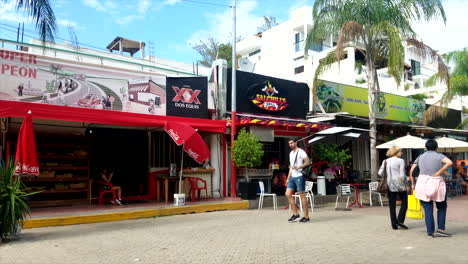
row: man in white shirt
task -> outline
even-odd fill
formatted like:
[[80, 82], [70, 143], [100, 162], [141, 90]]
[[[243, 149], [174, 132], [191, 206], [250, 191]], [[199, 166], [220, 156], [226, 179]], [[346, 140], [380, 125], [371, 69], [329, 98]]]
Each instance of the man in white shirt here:
[[288, 142], [289, 146], [292, 150], [289, 155], [290, 165], [289, 173], [288, 174], [286, 195], [293, 212], [293, 215], [289, 218], [288, 222], [292, 222], [296, 221], [300, 218], [295, 201], [294, 197], [292, 196], [294, 192], [299, 194], [302, 203], [304, 215], [298, 222], [305, 223], [310, 221], [308, 213], [308, 205], [307, 200], [305, 194], [305, 178], [301, 172], [303, 168], [307, 167], [310, 163], [309, 159], [305, 151], [297, 147], [297, 141], [294, 139], [290, 139]]

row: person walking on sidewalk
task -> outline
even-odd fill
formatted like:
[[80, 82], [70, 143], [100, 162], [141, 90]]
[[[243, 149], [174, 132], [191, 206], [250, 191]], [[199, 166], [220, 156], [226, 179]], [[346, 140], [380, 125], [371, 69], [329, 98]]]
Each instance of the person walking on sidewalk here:
[[300, 217], [297, 208], [293, 194], [294, 192], [299, 194], [302, 204], [304, 215], [298, 222], [304, 223], [310, 221], [308, 213], [308, 205], [307, 200], [305, 194], [305, 178], [301, 172], [303, 168], [307, 167], [310, 163], [309, 159], [305, 151], [297, 146], [297, 140], [293, 139], [289, 139], [288, 143], [291, 150], [289, 157], [290, 162], [290, 166], [287, 181], [287, 188], [285, 194], [289, 202], [290, 207], [293, 211], [293, 215], [289, 219], [288, 221], [291, 222], [297, 221]]
[[[445, 231], [445, 227], [447, 206], [447, 200], [446, 185], [444, 179], [441, 175], [452, 165], [452, 161], [444, 155], [436, 152], [438, 145], [437, 141], [430, 139], [428, 139], [425, 145], [427, 151], [417, 158], [410, 171], [410, 179], [415, 193], [415, 197], [419, 199], [424, 209], [425, 220], [428, 237], [433, 238], [436, 236], [448, 237], [452, 235]], [[433, 214], [433, 201], [436, 201], [437, 213], [437, 220], [438, 228], [435, 232], [435, 224]], [[416, 185], [414, 185], [414, 179], [412, 175], [416, 166], [419, 167], [420, 173]]]
[[[401, 158], [402, 154], [401, 148], [396, 146], [392, 146], [387, 152], [386, 154], [389, 158], [383, 161], [378, 173], [379, 175], [383, 175], [384, 168], [386, 168], [387, 178], [387, 183], [389, 188], [388, 193], [390, 215], [391, 225], [394, 230], [397, 230], [398, 228], [405, 229], [409, 229], [404, 224], [407, 208], [406, 176], [405, 173], [405, 161]], [[401, 205], [397, 219], [396, 212], [396, 206], [397, 196], [399, 196], [401, 200]]]

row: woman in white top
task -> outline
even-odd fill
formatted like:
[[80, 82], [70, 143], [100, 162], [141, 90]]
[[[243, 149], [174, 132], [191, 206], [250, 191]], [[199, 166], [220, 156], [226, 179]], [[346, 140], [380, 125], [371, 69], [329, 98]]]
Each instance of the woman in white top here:
[[[405, 163], [403, 159], [401, 159], [402, 153], [400, 147], [394, 146], [388, 150], [386, 155], [390, 158], [383, 161], [382, 165], [379, 170], [378, 174], [383, 176], [383, 170], [386, 165], [387, 181], [388, 186], [389, 190], [388, 193], [390, 216], [392, 228], [396, 231], [399, 227], [402, 229], [409, 229], [404, 224], [407, 208], [407, 200], [405, 167]], [[397, 196], [399, 196], [402, 202], [397, 219], [396, 212], [396, 204]]]

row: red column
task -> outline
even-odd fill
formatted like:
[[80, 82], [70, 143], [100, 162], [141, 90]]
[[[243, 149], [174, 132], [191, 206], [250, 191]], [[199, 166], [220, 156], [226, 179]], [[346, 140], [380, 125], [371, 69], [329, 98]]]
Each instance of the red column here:
[[237, 197], [237, 191], [236, 184], [237, 180], [236, 175], [236, 167], [233, 158], [233, 149], [236, 131], [236, 112], [232, 112], [231, 115], [231, 197], [233, 198]]
[[223, 156], [222, 154], [223, 160], [223, 181], [222, 179], [223, 185], [223, 197], [227, 197], [228, 182], [227, 179], [227, 164], [226, 160], [227, 150], [227, 139], [226, 134], [223, 134], [222, 146], [223, 148]]

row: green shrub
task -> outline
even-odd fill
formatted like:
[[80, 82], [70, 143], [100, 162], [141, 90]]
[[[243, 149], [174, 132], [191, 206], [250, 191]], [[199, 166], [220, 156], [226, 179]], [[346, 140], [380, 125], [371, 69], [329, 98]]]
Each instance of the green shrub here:
[[28, 193], [25, 191], [25, 187], [21, 180], [21, 175], [14, 175], [14, 162], [11, 158], [7, 165], [2, 160], [0, 163], [0, 238], [4, 240], [17, 235], [19, 232], [24, 220], [24, 216], [30, 213], [30, 209], [26, 201], [27, 197], [35, 193]]
[[233, 154], [233, 159], [237, 167], [245, 167], [249, 168], [258, 166], [262, 163], [262, 159], [264, 152], [262, 149], [262, 145], [259, 141], [258, 137], [252, 133], [247, 131], [243, 127], [238, 135], [236, 140], [234, 141]]

